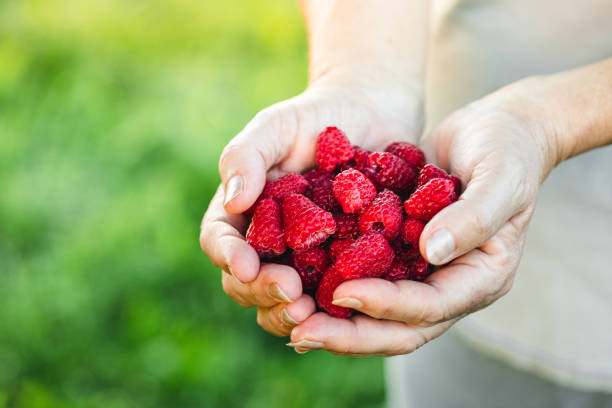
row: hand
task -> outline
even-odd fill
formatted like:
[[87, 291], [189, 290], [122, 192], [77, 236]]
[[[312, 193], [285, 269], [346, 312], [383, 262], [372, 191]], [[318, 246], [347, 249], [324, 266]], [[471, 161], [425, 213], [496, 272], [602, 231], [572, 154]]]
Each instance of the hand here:
[[263, 189], [266, 177], [275, 178], [290, 172], [302, 172], [314, 165], [316, 136], [327, 126], [334, 125], [344, 130], [352, 143], [371, 149], [382, 149], [393, 140], [405, 140], [414, 142], [421, 131], [421, 101], [416, 92], [401, 90], [394, 84], [351, 82], [344, 74], [341, 81], [322, 80], [311, 86], [301, 95], [270, 107], [259, 113], [225, 148], [220, 160], [219, 167], [222, 183], [212, 200], [202, 222], [200, 241], [202, 248], [216, 266], [222, 268], [222, 283], [225, 292], [243, 307], [258, 306], [258, 323], [266, 330], [276, 335], [286, 336], [296, 324], [303, 321], [315, 311], [315, 302], [310, 296], [303, 294], [299, 276], [295, 270], [287, 266], [272, 264], [261, 264], [256, 253], [245, 241], [243, 235], [247, 227], [247, 219], [240, 214], [252, 205]]
[[336, 354], [355, 355], [392, 355], [409, 353], [446, 331], [459, 319], [490, 304], [510, 290], [521, 254], [529, 221], [534, 209], [540, 184], [556, 163], [558, 148], [551, 122], [531, 101], [546, 105], [546, 100], [537, 100], [538, 79], [529, 79], [503, 89], [452, 114], [431, 133], [423, 145], [428, 157], [461, 178], [465, 189], [459, 200], [443, 210], [428, 223], [420, 239], [420, 250], [432, 264], [443, 265], [424, 282], [406, 281], [390, 282], [378, 279], [349, 280], [337, 288], [334, 294], [335, 304], [356, 309], [364, 313], [347, 320], [335, 319], [323, 313], [314, 314], [292, 331], [290, 344], [301, 352], [311, 349], [324, 349]]

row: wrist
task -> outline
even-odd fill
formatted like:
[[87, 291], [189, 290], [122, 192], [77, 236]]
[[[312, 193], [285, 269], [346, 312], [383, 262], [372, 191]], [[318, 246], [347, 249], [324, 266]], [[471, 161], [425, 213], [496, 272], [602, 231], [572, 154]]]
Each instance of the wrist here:
[[341, 95], [346, 99], [369, 106], [375, 111], [383, 116], [411, 123], [415, 135], [420, 135], [423, 129], [424, 119], [424, 86], [422, 81], [412, 81], [390, 72], [385, 72], [384, 68], [379, 69], [360, 67], [353, 69], [341, 67], [336, 67], [322, 73], [322, 74], [311, 79], [305, 92]]

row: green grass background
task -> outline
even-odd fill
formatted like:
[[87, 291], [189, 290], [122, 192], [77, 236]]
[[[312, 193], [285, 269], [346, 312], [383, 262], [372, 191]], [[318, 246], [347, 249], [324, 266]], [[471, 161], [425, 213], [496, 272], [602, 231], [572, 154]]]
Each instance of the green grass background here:
[[341, 358], [315, 351], [301, 357], [255, 325], [255, 311], [242, 309], [225, 296], [220, 287], [220, 273], [200, 251], [197, 240], [200, 219], [219, 180], [215, 165], [223, 146], [259, 109], [300, 92], [306, 84], [307, 45], [296, 4], [274, 0], [243, 1], [177, 0], [0, 0], [0, 407], [107, 407], [382, 407], [384, 399], [382, 360]]

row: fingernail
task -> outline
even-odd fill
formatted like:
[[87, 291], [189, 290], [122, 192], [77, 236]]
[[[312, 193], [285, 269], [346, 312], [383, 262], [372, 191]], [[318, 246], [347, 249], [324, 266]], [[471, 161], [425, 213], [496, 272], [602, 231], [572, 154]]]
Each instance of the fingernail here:
[[228, 203], [238, 195], [239, 195], [243, 187], [243, 179], [241, 175], [232, 176], [226, 184], [225, 189], [224, 206]]
[[426, 252], [429, 262], [435, 264], [443, 264], [449, 256], [451, 256], [455, 248], [455, 243], [452, 235], [448, 230], [442, 229], [437, 231], [434, 235], [427, 240], [426, 247]]
[[286, 310], [287, 309], [283, 309], [281, 313], [281, 320], [287, 325], [291, 326], [295, 326], [299, 324], [297, 321], [290, 316]]
[[339, 306], [355, 309], [359, 309], [359, 308], [363, 307], [363, 303], [357, 299], [349, 297], [346, 297], [338, 299], [332, 301], [332, 304]]
[[228, 272], [237, 283], [241, 285], [245, 283], [241, 281], [241, 280], [236, 277], [232, 270], [230, 266], [228, 264], [227, 270], [228, 268]]
[[300, 354], [304, 354], [308, 352], [309, 351], [311, 350], [307, 349], [296, 348], [294, 349], [296, 353]]
[[278, 284], [275, 283], [267, 287], [267, 293], [273, 298], [283, 302], [287, 302], [290, 303], [294, 301], [286, 295], [281, 289]]
[[294, 343], [294, 342], [287, 343], [286, 345], [290, 347], [298, 348], [315, 349], [321, 349], [325, 346], [322, 342], [312, 341], [304, 339]]

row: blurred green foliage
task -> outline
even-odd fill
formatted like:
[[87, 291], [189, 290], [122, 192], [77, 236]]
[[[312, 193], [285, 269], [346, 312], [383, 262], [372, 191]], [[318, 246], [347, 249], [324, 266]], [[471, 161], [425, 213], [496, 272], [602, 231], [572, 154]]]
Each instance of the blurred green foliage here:
[[347, 359], [315, 351], [301, 357], [255, 325], [255, 311], [242, 309], [225, 296], [220, 287], [220, 274], [200, 251], [197, 240], [200, 219], [218, 183], [216, 161], [225, 143], [261, 108], [299, 92], [306, 85], [306, 42], [297, 7], [291, 2], [274, 1], [140, 0], [1, 0], [0, 5], [0, 285], [0, 407], [107, 407], [383, 407], [383, 376], [381, 359]]

